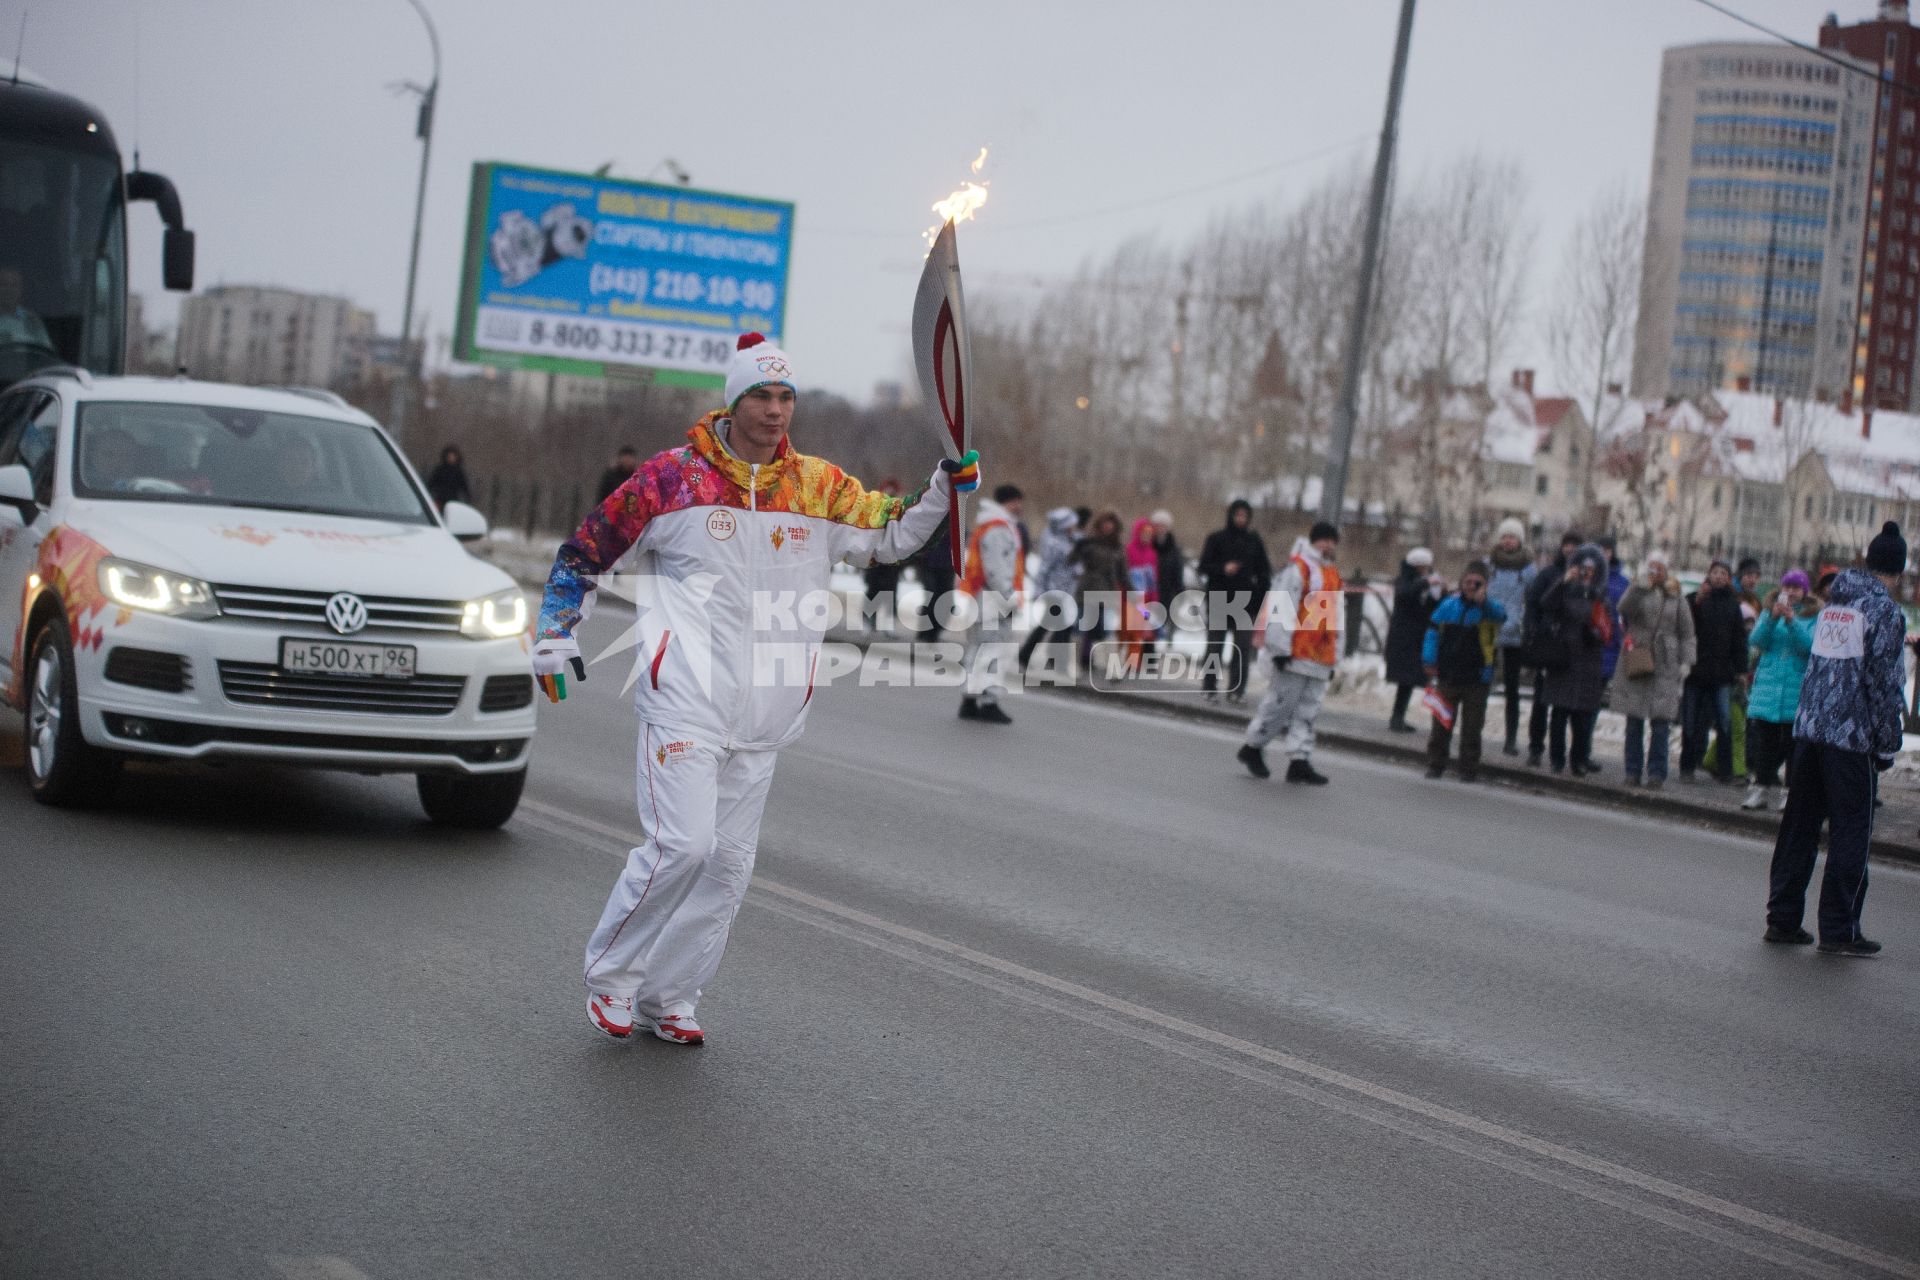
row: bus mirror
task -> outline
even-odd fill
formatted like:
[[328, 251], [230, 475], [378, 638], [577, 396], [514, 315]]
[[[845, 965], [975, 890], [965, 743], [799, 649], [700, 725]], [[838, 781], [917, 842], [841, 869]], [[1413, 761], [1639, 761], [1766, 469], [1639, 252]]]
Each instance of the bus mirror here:
[[166, 227], [163, 232], [163, 279], [165, 289], [176, 291], [190, 291], [193, 287], [195, 256], [195, 236], [191, 230], [177, 227]]
[[151, 171], [137, 169], [127, 175], [125, 190], [128, 201], [149, 201], [155, 204], [164, 226], [162, 263], [164, 285], [168, 290], [189, 291], [192, 287], [194, 260], [194, 235], [185, 228], [182, 207], [175, 187], [165, 176]]

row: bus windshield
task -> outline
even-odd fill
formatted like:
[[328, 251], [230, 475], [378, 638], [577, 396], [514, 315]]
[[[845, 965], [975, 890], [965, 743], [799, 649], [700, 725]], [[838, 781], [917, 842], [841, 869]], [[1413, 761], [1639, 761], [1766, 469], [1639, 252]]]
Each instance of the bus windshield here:
[[68, 363], [106, 374], [120, 370], [125, 339], [123, 201], [118, 164], [113, 157], [0, 138], [0, 386], [49, 364]]

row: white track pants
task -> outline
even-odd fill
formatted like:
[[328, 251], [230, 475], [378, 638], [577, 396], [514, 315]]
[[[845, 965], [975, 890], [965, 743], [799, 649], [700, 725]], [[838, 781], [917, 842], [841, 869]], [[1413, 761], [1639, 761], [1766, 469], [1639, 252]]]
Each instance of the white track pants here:
[[1328, 679], [1285, 671], [1276, 672], [1268, 690], [1249, 724], [1246, 740], [1249, 745], [1263, 747], [1276, 736], [1285, 733], [1283, 748], [1290, 758], [1304, 760], [1311, 756], [1315, 738], [1315, 722], [1330, 683]]
[[961, 662], [965, 672], [964, 694], [987, 704], [995, 703], [1008, 692], [1008, 672], [1019, 673], [1018, 640], [1013, 627], [1014, 610], [1006, 597], [993, 591], [975, 600], [979, 611], [966, 628]]
[[637, 782], [639, 808], [648, 839], [632, 850], [586, 948], [585, 981], [590, 991], [634, 997], [636, 1010], [647, 1014], [692, 1013], [703, 987], [716, 974], [734, 916], [750, 882], [761, 820], [778, 753], [771, 751], [731, 751], [697, 740], [693, 735], [642, 723]]
[[977, 621], [966, 631], [962, 661], [965, 671], [964, 694], [987, 704], [994, 704], [1007, 693], [1009, 672], [1019, 672], [1018, 643], [1008, 638], [1008, 632], [1002, 628], [990, 628]]

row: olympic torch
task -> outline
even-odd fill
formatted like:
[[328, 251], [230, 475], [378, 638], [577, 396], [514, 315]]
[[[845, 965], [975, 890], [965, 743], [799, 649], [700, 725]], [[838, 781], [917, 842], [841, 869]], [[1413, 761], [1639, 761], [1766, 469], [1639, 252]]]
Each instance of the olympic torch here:
[[[965, 385], [972, 371], [957, 250], [956, 223], [970, 219], [988, 198], [986, 181], [969, 181], [931, 208], [943, 222], [923, 233], [930, 246], [916, 296], [913, 315], [913, 335], [916, 365], [923, 399], [932, 414], [935, 431], [946, 458], [958, 460], [972, 448]], [[962, 572], [965, 540], [964, 496], [956, 491], [950, 531], [950, 547], [955, 573]], [[984, 146], [969, 168], [979, 176], [988, 153]]]
[[[971, 447], [965, 383], [972, 366], [966, 326], [954, 222], [950, 219], [942, 226], [929, 253], [917, 291], [913, 319], [915, 358], [923, 399], [934, 415], [934, 428], [946, 457], [959, 460]], [[955, 572], [961, 572], [965, 532], [964, 495], [955, 492], [950, 534], [950, 546]]]

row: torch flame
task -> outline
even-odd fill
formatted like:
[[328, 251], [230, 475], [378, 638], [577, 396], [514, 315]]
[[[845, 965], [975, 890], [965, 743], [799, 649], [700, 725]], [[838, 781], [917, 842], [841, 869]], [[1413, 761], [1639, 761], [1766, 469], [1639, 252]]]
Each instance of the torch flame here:
[[[989, 181], [965, 181], [955, 192], [930, 206], [939, 220], [922, 234], [929, 252], [934, 241], [945, 223], [971, 220], [987, 200]], [[970, 165], [971, 172], [978, 175], [986, 162], [988, 150], [984, 145]]]
[[932, 210], [938, 215], [941, 222], [970, 220], [984, 204], [988, 195], [987, 186], [968, 181], [957, 191], [932, 206]]

